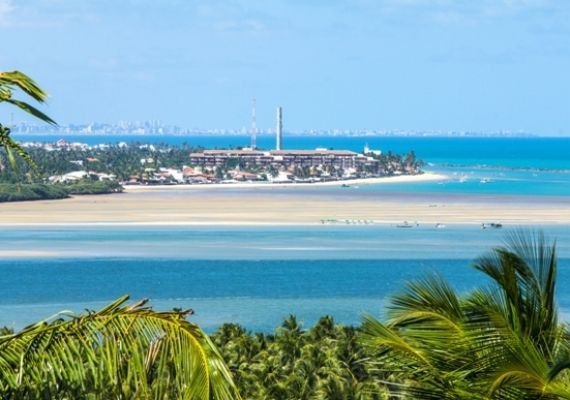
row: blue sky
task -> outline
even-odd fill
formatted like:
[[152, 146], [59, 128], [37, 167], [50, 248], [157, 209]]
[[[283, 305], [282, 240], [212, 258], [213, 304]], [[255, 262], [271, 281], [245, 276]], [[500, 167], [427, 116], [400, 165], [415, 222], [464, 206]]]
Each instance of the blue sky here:
[[[570, 0], [139, 0], [0, 0], [0, 70], [20, 69], [32, 75], [51, 95], [46, 111], [61, 123], [156, 119], [188, 128], [237, 128], [249, 125], [251, 97], [257, 97], [259, 127], [273, 127], [275, 106], [284, 106], [285, 128], [355, 128], [417, 130], [523, 131], [544, 134], [570, 134], [570, 23]], [[6, 107], [1, 107], [0, 116], [6, 117]]]

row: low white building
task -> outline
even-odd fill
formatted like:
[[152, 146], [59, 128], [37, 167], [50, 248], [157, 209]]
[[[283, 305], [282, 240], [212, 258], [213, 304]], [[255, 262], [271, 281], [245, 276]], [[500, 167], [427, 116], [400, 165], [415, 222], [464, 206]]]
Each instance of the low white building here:
[[48, 178], [49, 182], [56, 183], [65, 183], [74, 182], [82, 179], [88, 176], [87, 172], [85, 171], [74, 171], [66, 174], [60, 175], [51, 176]]

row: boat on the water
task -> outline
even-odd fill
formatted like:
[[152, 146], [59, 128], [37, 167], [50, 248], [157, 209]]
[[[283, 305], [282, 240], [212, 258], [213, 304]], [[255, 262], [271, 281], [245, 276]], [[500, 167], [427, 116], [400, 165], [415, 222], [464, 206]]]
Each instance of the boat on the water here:
[[499, 229], [503, 227], [503, 225], [499, 223], [482, 223], [481, 225], [481, 229]]
[[419, 224], [417, 223], [411, 224], [407, 221], [403, 221], [405, 222], [396, 225], [397, 228], [411, 228], [415, 226], [419, 226]]

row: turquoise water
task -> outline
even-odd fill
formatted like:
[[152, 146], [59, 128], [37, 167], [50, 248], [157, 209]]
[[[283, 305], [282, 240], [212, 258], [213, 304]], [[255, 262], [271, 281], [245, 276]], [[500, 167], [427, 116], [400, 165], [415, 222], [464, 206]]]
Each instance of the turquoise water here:
[[[195, 309], [194, 320], [210, 331], [224, 322], [238, 322], [253, 330], [271, 331], [288, 314], [295, 313], [308, 327], [324, 314], [330, 314], [342, 323], [355, 324], [364, 313], [380, 314], [388, 296], [398, 291], [405, 281], [436, 272], [446, 277], [462, 292], [487, 283], [486, 279], [469, 267], [475, 258], [503, 240], [506, 232], [501, 230], [482, 230], [475, 225], [456, 226], [440, 229], [428, 226], [404, 230], [386, 226], [242, 228], [88, 228], [3, 229], [0, 235], [0, 250], [49, 250], [57, 254], [47, 258], [5, 259], [0, 261], [0, 323], [18, 328], [67, 308], [76, 312], [102, 307], [105, 303], [126, 293], [136, 299], [148, 297], [159, 310], [178, 307]], [[570, 231], [567, 226], [543, 226], [548, 235], [558, 238], [560, 261], [560, 304], [565, 312], [570, 309], [570, 292], [563, 289], [570, 286]]]
[[[410, 192], [489, 194], [529, 196], [570, 196], [570, 138], [505, 138], [395, 137], [345, 137], [285, 136], [284, 147], [288, 149], [313, 149], [319, 147], [360, 151], [367, 145], [373, 149], [402, 153], [414, 150], [419, 158], [427, 162], [425, 169], [450, 175], [451, 180], [445, 183], [401, 184], [392, 185], [388, 188], [383, 185], [367, 187], [367, 190], [386, 192], [387, 191]], [[92, 136], [70, 135], [62, 137], [69, 141], [77, 141], [93, 144], [109, 142], [150, 142], [154, 143], [187, 144], [209, 148], [247, 146], [250, 139], [246, 136]], [[58, 137], [17, 135], [18, 140], [54, 141]], [[269, 149], [274, 147], [273, 136], [261, 136], [258, 141], [259, 147]]]
[[[511, 138], [465, 137], [352, 137], [326, 136], [284, 136], [284, 149], [313, 149], [319, 147], [360, 151], [368, 144], [370, 148], [401, 153], [413, 150], [423, 159], [437, 163], [467, 165], [499, 165], [509, 167], [564, 169], [570, 169], [570, 161], [568, 154], [570, 147], [570, 138], [541, 138], [533, 137]], [[216, 148], [249, 146], [249, 136], [137, 136], [119, 135], [113, 136], [91, 135], [62, 135], [58, 136], [16, 135], [17, 140], [28, 141], [54, 141], [61, 138], [71, 142], [75, 141], [90, 144], [128, 142], [163, 143], [178, 145], [185, 143], [195, 147]], [[258, 141], [258, 148], [272, 149], [275, 145], [274, 138], [270, 136], [259, 136]]]
[[[50, 253], [50, 257], [0, 259], [0, 323], [18, 328], [63, 309], [77, 311], [97, 308], [128, 292], [135, 298], [149, 297], [158, 309], [177, 307], [196, 309], [194, 320], [211, 331], [224, 322], [238, 322], [253, 330], [271, 331], [288, 314], [295, 313], [309, 326], [322, 314], [330, 314], [343, 323], [357, 323], [364, 313], [380, 314], [387, 297], [398, 290], [405, 281], [433, 271], [444, 275], [462, 292], [487, 282], [469, 266], [476, 257], [502, 241], [506, 230], [481, 230], [477, 225], [453, 226], [441, 230], [428, 225], [412, 229], [376, 226], [268, 227], [259, 228], [117, 227], [79, 228], [3, 228], [0, 232], [0, 251], [41, 251]], [[428, 162], [426, 169], [447, 174], [451, 178], [445, 182], [337, 187], [301, 187], [291, 191], [276, 187], [262, 189], [263, 196], [345, 197], [348, 201], [360, 198], [388, 197], [405, 202], [420, 197], [434, 202], [451, 198], [472, 202], [489, 201], [508, 203], [569, 204], [570, 198], [570, 138], [388, 138], [286, 137], [285, 148], [327, 147], [360, 151], [367, 143], [371, 148], [401, 152], [415, 150], [418, 156]], [[558, 240], [560, 267], [558, 300], [566, 320], [570, 319], [570, 226], [570, 220], [567, 225], [537, 227]], [[248, 137], [68, 137], [67, 140], [94, 144], [113, 141], [133, 141], [181, 143], [211, 147], [246, 146]], [[185, 195], [191, 205], [192, 196], [219, 196], [219, 192], [206, 189]], [[260, 137], [260, 147], [273, 147], [273, 138]], [[249, 189], [234, 189], [223, 194], [231, 197]], [[37, 140], [43, 138], [18, 136], [21, 140]]]

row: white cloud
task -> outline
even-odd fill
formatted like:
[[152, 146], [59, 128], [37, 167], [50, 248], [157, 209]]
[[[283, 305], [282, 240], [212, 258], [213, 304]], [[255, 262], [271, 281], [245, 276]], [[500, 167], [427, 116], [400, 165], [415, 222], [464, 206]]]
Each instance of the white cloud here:
[[401, 15], [410, 18], [424, 17], [428, 21], [443, 25], [471, 25], [483, 22], [496, 22], [497, 20], [513, 18], [523, 14], [532, 15], [533, 20], [541, 17], [541, 13], [553, 13], [554, 0], [382, 0], [386, 10], [393, 15]]
[[12, 4], [11, 0], [0, 0], [0, 25], [4, 25], [6, 23], [8, 15], [12, 12], [14, 8]]
[[420, 8], [433, 11], [438, 10], [445, 11], [464, 12], [468, 11], [481, 13], [485, 13], [490, 9], [498, 10], [502, 12], [512, 12], [520, 10], [533, 9], [537, 9], [547, 7], [551, 2], [551, 0], [385, 0], [385, 4], [392, 7], [413, 8]]

